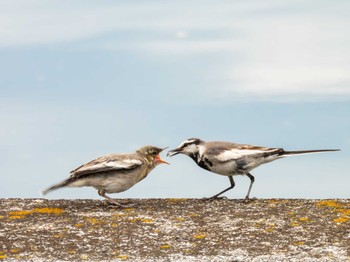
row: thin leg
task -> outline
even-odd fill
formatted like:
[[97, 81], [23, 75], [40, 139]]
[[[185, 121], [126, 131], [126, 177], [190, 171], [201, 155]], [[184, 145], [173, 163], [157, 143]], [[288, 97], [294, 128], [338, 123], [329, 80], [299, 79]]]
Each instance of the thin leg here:
[[234, 188], [235, 184], [235, 183], [232, 176], [229, 176], [230, 183], [230, 187], [228, 187], [228, 188], [213, 196], [209, 198], [210, 200], [218, 198], [218, 196], [219, 196], [229, 190], [233, 188]]
[[113, 205], [115, 205], [119, 207], [129, 207], [118, 202], [114, 199], [110, 197], [105, 194], [106, 192], [102, 189], [100, 190], [98, 190], [98, 194], [106, 199], [107, 199], [107, 201]]
[[253, 177], [250, 173], [246, 173], [246, 175], [250, 178], [251, 182], [249, 187], [248, 192], [245, 198], [247, 200], [251, 199], [249, 197], [252, 187], [253, 184], [255, 180], [254, 175]]

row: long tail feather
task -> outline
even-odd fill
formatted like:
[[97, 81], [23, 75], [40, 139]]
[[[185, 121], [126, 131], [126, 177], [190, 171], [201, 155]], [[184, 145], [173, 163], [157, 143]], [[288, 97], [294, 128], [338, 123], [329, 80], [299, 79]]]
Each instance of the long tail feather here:
[[50, 192], [57, 189], [64, 187], [68, 185], [73, 181], [71, 180], [73, 179], [69, 178], [65, 180], [46, 189], [41, 192], [43, 196], [44, 195], [45, 195]]
[[318, 150], [307, 150], [291, 151], [285, 151], [284, 150], [283, 155], [289, 155], [306, 154], [314, 153], [329, 152], [340, 151], [340, 149], [322, 149]]

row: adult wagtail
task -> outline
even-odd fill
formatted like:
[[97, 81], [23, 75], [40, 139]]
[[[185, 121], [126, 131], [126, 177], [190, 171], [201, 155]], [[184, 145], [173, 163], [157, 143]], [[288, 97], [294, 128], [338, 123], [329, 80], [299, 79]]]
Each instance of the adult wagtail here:
[[298, 151], [286, 151], [281, 148], [270, 148], [250, 145], [225, 142], [206, 142], [197, 138], [192, 138], [184, 141], [176, 148], [168, 152], [166, 156], [173, 156], [179, 154], [187, 155], [195, 161], [197, 165], [211, 172], [221, 175], [228, 176], [231, 186], [208, 199], [213, 199], [217, 198], [222, 194], [235, 186], [233, 176], [240, 175], [245, 175], [249, 177], [250, 181], [248, 192], [245, 198], [248, 200], [255, 179], [253, 175], [251, 175], [250, 171], [263, 164], [288, 156], [300, 154], [316, 153], [320, 152], [339, 151], [339, 149], [304, 150]]

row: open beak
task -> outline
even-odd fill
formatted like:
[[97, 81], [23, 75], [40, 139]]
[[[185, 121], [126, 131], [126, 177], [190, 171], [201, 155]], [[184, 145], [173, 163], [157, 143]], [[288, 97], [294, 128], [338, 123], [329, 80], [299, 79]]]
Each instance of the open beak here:
[[176, 155], [180, 153], [180, 150], [178, 149], [174, 149], [169, 151], [168, 151], [166, 156], [169, 157], [175, 156]]
[[161, 159], [160, 155], [158, 154], [155, 158], [155, 160], [154, 160], [156, 164], [163, 164], [161, 163], [166, 164], [170, 165], [171, 164], [165, 161], [166, 160]]

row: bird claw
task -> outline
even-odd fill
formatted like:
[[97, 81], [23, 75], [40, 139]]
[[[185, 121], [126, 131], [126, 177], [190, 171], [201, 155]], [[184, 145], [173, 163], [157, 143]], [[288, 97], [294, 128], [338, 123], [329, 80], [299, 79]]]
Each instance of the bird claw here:
[[256, 200], [258, 199], [255, 197], [251, 198], [247, 197], [241, 201], [244, 203], [248, 203]]
[[204, 200], [211, 201], [216, 200], [229, 199], [225, 196], [220, 197], [212, 196], [214, 197], [204, 198], [202, 199]]
[[108, 201], [108, 208], [128, 208], [136, 206], [133, 204], [128, 203], [130, 202], [124, 203], [120, 203], [116, 201]]

